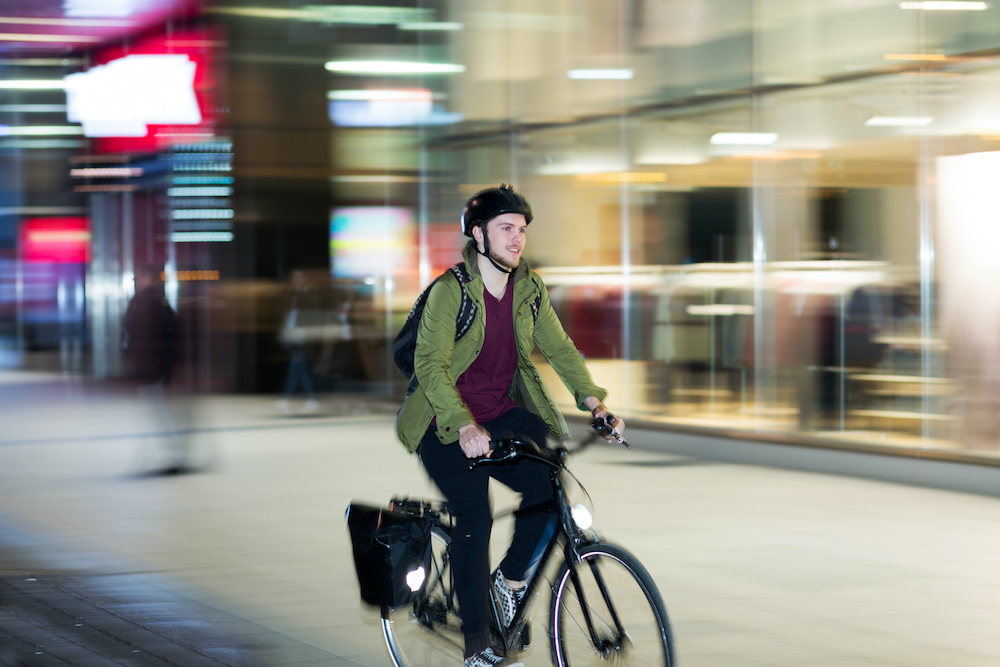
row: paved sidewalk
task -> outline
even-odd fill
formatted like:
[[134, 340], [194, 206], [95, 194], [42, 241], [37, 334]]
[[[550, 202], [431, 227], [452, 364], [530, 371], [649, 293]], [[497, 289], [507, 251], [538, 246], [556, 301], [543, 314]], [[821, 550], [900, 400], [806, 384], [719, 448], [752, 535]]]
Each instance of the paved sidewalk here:
[[263, 628], [202, 606], [160, 588], [139, 582], [129, 575], [82, 576], [78, 574], [20, 572], [0, 576], [0, 664], [7, 665], [103, 667], [109, 663], [163, 667], [174, 665], [189, 667], [246, 667], [267, 664], [280, 654], [281, 641], [270, 643]]
[[[192, 447], [208, 469], [195, 475], [143, 476], [159, 444], [157, 430], [125, 395], [71, 384], [0, 382], [0, 627], [11, 636], [9, 614], [29, 616], [45, 596], [26, 587], [39, 583], [71, 596], [73, 605], [91, 605], [99, 620], [131, 622], [130, 631], [93, 631], [132, 641], [138, 636], [161, 651], [185, 650], [221, 665], [388, 666], [375, 612], [359, 602], [342, 513], [352, 499], [382, 503], [395, 494], [436, 496], [418, 465], [393, 442], [391, 404], [369, 415], [361, 403], [326, 398], [314, 416], [277, 414], [268, 396], [212, 396], [187, 405]], [[996, 666], [1000, 661], [996, 630], [1000, 612], [1000, 499], [827, 475], [704, 461], [654, 452], [595, 447], [572, 466], [594, 499], [596, 525], [609, 539], [628, 547], [648, 566], [668, 605], [683, 667], [750, 666]], [[119, 656], [120, 664], [197, 664], [148, 650], [150, 663]], [[544, 640], [525, 654], [528, 665], [550, 664]], [[496, 495], [496, 508], [510, 508], [513, 499], [501, 489]], [[510, 534], [508, 521], [496, 525], [497, 545]], [[12, 605], [11, 587], [17, 588], [22, 601]], [[88, 616], [74, 606], [67, 615]]]

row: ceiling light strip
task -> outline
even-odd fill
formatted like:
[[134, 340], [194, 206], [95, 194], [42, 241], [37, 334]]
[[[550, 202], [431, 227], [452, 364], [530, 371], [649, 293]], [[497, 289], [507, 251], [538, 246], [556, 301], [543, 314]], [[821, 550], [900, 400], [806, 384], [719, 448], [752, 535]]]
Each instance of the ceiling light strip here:
[[463, 24], [456, 22], [424, 22], [414, 21], [412, 22], [406, 22], [397, 24], [397, 28], [401, 30], [420, 31], [458, 31], [463, 29]]
[[425, 89], [399, 89], [395, 90], [389, 89], [369, 90], [336, 90], [328, 91], [327, 96], [328, 100], [343, 101], [387, 101], [391, 102], [412, 101], [432, 101], [432, 91]]
[[713, 135], [710, 140], [711, 145], [759, 146], [767, 146], [775, 143], [777, 139], [777, 134], [773, 133], [753, 132], [720, 132]]
[[567, 72], [568, 78], [578, 80], [628, 80], [632, 79], [634, 75], [634, 71], [630, 69], [574, 69]]
[[183, 231], [185, 232], [172, 232], [170, 235], [170, 240], [175, 243], [192, 242], [229, 242], [233, 240], [234, 236], [232, 232], [225, 231], [199, 232]]
[[988, 3], [984, 2], [960, 1], [937, 0], [937, 1], [926, 0], [924, 1], [908, 1], [900, 2], [899, 7], [905, 10], [946, 11], [982, 11], [988, 9]]
[[96, 43], [102, 41], [102, 37], [79, 35], [51, 34], [21, 33], [0, 33], [0, 41], [21, 42], [67, 43], [71, 42], [92, 43]]
[[69, 27], [118, 27], [125, 28], [134, 27], [137, 23], [127, 20], [99, 19], [68, 19], [46, 18], [20, 17], [0, 17], [0, 24], [19, 25], [39, 25]]
[[933, 117], [917, 117], [895, 116], [877, 116], [867, 119], [865, 126], [907, 127], [920, 127], [928, 125], [934, 120]]
[[6, 89], [13, 90], [63, 90], [65, 86], [63, 79], [21, 80], [0, 80], [0, 90]]
[[445, 74], [460, 73], [465, 71], [465, 66], [456, 64], [403, 61], [330, 61], [325, 64], [325, 68], [329, 71], [338, 73], [364, 75], [368, 74], [375, 75], [379, 74], [396, 75]]
[[0, 136], [48, 136], [71, 135], [83, 135], [82, 127], [78, 126], [14, 126], [0, 125]]
[[903, 53], [895, 53], [891, 54], [886, 54], [883, 56], [885, 60], [892, 61], [934, 61], [939, 62], [947, 60], [947, 56], [943, 54], [921, 54], [913, 53], [909, 54]]

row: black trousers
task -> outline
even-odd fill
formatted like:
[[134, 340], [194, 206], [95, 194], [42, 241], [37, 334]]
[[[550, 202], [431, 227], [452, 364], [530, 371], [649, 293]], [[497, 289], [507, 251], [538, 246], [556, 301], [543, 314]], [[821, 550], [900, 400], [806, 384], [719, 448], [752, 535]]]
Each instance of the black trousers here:
[[[547, 466], [533, 461], [522, 461], [513, 466], [484, 466], [470, 472], [468, 462], [458, 443], [443, 445], [436, 436], [436, 429], [433, 425], [424, 435], [418, 450], [421, 460], [432, 479], [447, 499], [455, 522], [452, 545], [451, 565], [468, 656], [489, 646], [489, 542], [492, 525], [492, 514], [488, 493], [489, 477], [494, 478], [522, 495], [521, 507], [528, 507], [554, 498]], [[547, 513], [516, 519], [512, 543], [500, 565], [502, 574], [510, 580], [523, 580], [550, 518]], [[526, 436], [543, 447], [549, 428], [538, 415], [514, 408], [496, 419], [482, 424], [494, 439], [513, 436]]]

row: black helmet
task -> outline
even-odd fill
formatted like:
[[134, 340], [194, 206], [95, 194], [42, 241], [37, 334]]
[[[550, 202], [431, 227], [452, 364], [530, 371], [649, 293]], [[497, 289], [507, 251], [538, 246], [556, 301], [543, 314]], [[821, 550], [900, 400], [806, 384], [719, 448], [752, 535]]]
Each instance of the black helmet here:
[[467, 201], [461, 217], [461, 231], [467, 236], [472, 237], [472, 228], [479, 224], [484, 224], [496, 216], [507, 213], [516, 213], [524, 215], [527, 224], [532, 221], [532, 212], [528, 201], [509, 184], [501, 184], [499, 188], [490, 188], [480, 191]]

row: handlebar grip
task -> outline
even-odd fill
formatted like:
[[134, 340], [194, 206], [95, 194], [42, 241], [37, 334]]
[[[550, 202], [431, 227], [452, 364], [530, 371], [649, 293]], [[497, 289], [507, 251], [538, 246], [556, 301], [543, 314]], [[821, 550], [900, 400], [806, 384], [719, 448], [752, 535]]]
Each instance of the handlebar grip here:
[[491, 441], [492, 455], [470, 459], [469, 464], [469, 469], [472, 470], [482, 465], [497, 465], [513, 459], [517, 457], [518, 453], [510, 440], [498, 440], [496, 441]]
[[542, 461], [557, 467], [562, 465], [566, 452], [563, 448], [549, 449], [542, 448], [531, 440], [522, 440], [514, 438], [499, 439], [490, 442], [493, 449], [492, 456], [473, 459], [469, 461], [469, 469], [473, 470], [482, 465], [501, 465], [508, 462], [515, 461], [525, 458]]
[[597, 433], [603, 437], [613, 439], [627, 448], [631, 448], [630, 444], [618, 433], [612, 424], [618, 420], [610, 413], [608, 413], [607, 419], [598, 417], [594, 419], [591, 426]]
[[476, 458], [470, 459], [468, 464], [470, 472], [471, 471], [482, 465], [488, 465], [497, 463], [490, 457], [487, 456], [478, 457]]

